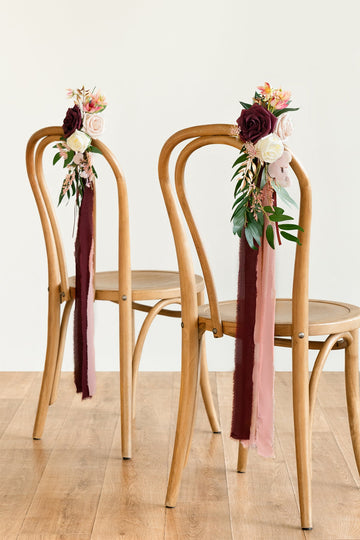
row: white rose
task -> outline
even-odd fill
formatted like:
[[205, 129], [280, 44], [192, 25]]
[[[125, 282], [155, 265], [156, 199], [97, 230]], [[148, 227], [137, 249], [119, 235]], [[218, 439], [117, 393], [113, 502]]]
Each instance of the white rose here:
[[70, 149], [76, 152], [84, 153], [86, 150], [89, 146], [91, 142], [91, 138], [85, 133], [81, 131], [77, 130], [75, 130], [75, 131], [71, 136], [67, 138], [66, 142]]
[[104, 123], [103, 119], [100, 115], [94, 114], [86, 114], [84, 120], [84, 130], [93, 138], [97, 138], [102, 135], [104, 128]]
[[293, 132], [293, 126], [292, 121], [289, 115], [285, 113], [286, 114], [283, 114], [279, 117], [276, 125], [275, 132], [283, 141], [287, 139]]
[[272, 133], [260, 139], [256, 144], [255, 147], [257, 154], [261, 160], [268, 163], [272, 163], [279, 159], [284, 151], [284, 147], [282, 142], [279, 136], [274, 133]]

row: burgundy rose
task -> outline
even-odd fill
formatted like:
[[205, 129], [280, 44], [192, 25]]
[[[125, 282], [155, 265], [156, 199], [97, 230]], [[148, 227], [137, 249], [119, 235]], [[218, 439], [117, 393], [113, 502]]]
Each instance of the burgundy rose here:
[[78, 105], [74, 105], [74, 107], [68, 109], [63, 123], [63, 129], [65, 137], [67, 138], [75, 132], [75, 130], [80, 130], [82, 126], [82, 117], [80, 109]]
[[277, 121], [277, 118], [269, 111], [255, 102], [249, 109], [243, 109], [239, 118], [237, 119], [237, 123], [240, 129], [240, 137], [245, 141], [249, 141], [255, 144], [263, 137], [273, 132]]

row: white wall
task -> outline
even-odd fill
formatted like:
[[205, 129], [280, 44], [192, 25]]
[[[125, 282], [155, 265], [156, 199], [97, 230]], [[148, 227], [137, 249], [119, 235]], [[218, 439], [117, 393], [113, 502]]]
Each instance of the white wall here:
[[[1, 273], [1, 370], [42, 370], [45, 346], [47, 272], [41, 227], [25, 171], [24, 155], [26, 142], [31, 133], [43, 126], [61, 124], [69, 102], [65, 99], [65, 88], [98, 85], [109, 99], [104, 140], [117, 155], [128, 181], [131, 216], [132, 256], [134, 268], [156, 267], [170, 270], [177, 267], [170, 232], [157, 178], [157, 159], [162, 145], [169, 135], [180, 128], [203, 123], [234, 122], [240, 113], [239, 100], [249, 100], [256, 86], [266, 81], [292, 91], [294, 103], [302, 108], [293, 115], [295, 131], [290, 144], [306, 166], [313, 184], [314, 208], [310, 291], [313, 297], [340, 299], [360, 305], [360, 260], [358, 242], [360, 186], [358, 159], [359, 129], [360, 46], [358, 37], [359, 1], [307, 0], [275, 4], [267, 1], [214, 0], [132, 0], [74, 1], [16, 0], [3, 7], [0, 39], [2, 92], [1, 121], [2, 188], [1, 231], [2, 246]], [[202, 224], [207, 214], [217, 213], [222, 226], [221, 232], [211, 224], [204, 231], [224, 299], [235, 294], [238, 246], [229, 226], [232, 187], [229, 181], [234, 154], [231, 149], [203, 150], [191, 167], [192, 193]], [[143, 352], [142, 368], [146, 370], [179, 370], [179, 321], [158, 318]], [[116, 213], [109, 202], [114, 190], [99, 157], [99, 222], [99, 268], [116, 267], [115, 238]], [[117, 306], [96, 303], [97, 369], [117, 370]], [[233, 340], [214, 340], [209, 336], [208, 343], [210, 369], [231, 370], [233, 363]], [[284, 246], [278, 253], [278, 294], [290, 293], [289, 249]], [[66, 228], [66, 238], [71, 252], [72, 208], [60, 208], [59, 218]], [[289, 351], [277, 351], [277, 368], [290, 368]], [[49, 171], [54, 193], [59, 190], [61, 179], [60, 166]], [[343, 369], [342, 353], [333, 354], [328, 363], [330, 369]], [[64, 369], [72, 369], [71, 334], [65, 353]], [[211, 199], [216, 191], [217, 211]]]

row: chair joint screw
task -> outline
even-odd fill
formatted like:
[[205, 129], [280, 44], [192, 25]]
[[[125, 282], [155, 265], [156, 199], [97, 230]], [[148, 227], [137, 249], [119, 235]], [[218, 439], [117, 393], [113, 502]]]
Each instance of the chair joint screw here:
[[299, 338], [302, 339], [306, 336], [305, 335], [304, 332], [300, 332], [298, 335]]
[[215, 328], [213, 328], [212, 331], [214, 335], [217, 334], [217, 329]]
[[185, 323], [181, 322], [181, 328], [184, 328], [184, 324]]
[[126, 295], [122, 295], [122, 300], [125, 301], [127, 300], [127, 296]]

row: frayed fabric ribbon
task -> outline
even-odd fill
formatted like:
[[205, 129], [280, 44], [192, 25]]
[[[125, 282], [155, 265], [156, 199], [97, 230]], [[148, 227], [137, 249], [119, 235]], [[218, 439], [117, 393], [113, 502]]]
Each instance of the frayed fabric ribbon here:
[[231, 437], [240, 440], [245, 447], [256, 447], [259, 454], [266, 457], [273, 457], [273, 434], [274, 382], [274, 335], [276, 298], [275, 291], [275, 251], [269, 246], [264, 235], [261, 245], [256, 251], [250, 248], [243, 233], [240, 243], [238, 288], [237, 311], [237, 330], [236, 334], [233, 409]]
[[82, 392], [82, 399], [90, 397], [95, 393], [95, 365], [94, 342], [94, 236], [93, 213], [94, 193], [91, 187], [85, 186], [79, 214], [77, 234], [75, 245], [76, 283], [75, 309], [74, 316], [74, 357], [75, 371], [74, 376], [77, 393]]

